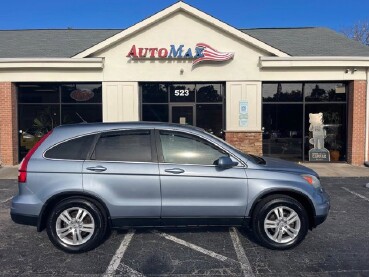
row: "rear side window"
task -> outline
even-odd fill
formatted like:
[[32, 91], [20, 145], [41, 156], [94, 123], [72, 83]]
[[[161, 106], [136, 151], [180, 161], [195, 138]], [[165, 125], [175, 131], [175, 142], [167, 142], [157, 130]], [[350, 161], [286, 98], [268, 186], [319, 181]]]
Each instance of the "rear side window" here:
[[55, 146], [49, 150], [44, 154], [45, 158], [56, 159], [79, 160], [85, 160], [90, 150], [95, 137], [95, 135], [88, 135], [85, 136], [69, 140], [61, 143]]
[[112, 132], [106, 133], [101, 135], [96, 145], [93, 157], [92, 158], [96, 160], [105, 161], [120, 161], [143, 162], [152, 162], [151, 138], [151, 134], [149, 130], [140, 130], [138, 131], [124, 131]]

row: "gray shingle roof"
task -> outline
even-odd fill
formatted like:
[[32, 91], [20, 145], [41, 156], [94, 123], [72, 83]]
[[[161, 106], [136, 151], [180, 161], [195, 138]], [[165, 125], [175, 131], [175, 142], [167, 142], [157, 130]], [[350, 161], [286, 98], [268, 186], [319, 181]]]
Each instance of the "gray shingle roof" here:
[[[0, 58], [23, 58], [27, 57], [31, 58], [42, 57], [71, 57], [80, 52], [114, 35], [122, 30], [91, 29], [89, 30], [73, 29], [57, 30], [50, 29], [48, 30], [8, 30], [0, 31]], [[369, 47], [353, 41], [334, 31], [326, 28], [275, 28], [270, 29], [239, 29], [243, 32], [259, 40], [292, 56], [369, 56]]]
[[91, 47], [96, 44], [121, 31], [122, 30], [75, 30], [77, 29], [51, 30], [28, 30], [0, 31], [0, 58], [23, 58], [28, 57], [32, 58], [41, 57], [70, 57], [82, 51]]
[[266, 43], [271, 46], [280, 50], [292, 56], [369, 56], [369, 47], [348, 38], [328, 28], [305, 28], [259, 29], [241, 29], [241, 31], [253, 37]]

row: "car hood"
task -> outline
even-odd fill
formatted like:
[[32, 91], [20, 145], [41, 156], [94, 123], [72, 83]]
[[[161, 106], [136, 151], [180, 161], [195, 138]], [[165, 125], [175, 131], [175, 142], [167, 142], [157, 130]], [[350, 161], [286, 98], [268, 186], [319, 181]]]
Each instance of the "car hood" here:
[[277, 171], [281, 171], [294, 173], [301, 174], [308, 174], [313, 175], [318, 177], [318, 175], [315, 171], [311, 169], [296, 163], [275, 158], [265, 157], [261, 157], [264, 159], [266, 163], [261, 165], [260, 165], [264, 170]]

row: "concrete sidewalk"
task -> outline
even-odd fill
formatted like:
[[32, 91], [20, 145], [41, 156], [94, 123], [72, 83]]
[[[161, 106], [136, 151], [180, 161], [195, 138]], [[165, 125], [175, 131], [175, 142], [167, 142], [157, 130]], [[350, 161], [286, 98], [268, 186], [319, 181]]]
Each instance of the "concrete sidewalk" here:
[[[314, 170], [322, 177], [369, 177], [369, 168], [362, 166], [354, 166], [349, 164], [343, 163], [299, 163]], [[4, 167], [0, 167], [0, 179], [17, 179], [18, 173], [18, 166], [8, 166]]]
[[321, 177], [368, 177], [369, 179], [369, 169], [368, 167], [360, 166], [355, 166], [345, 163], [300, 163], [300, 164], [310, 168], [317, 172]]
[[0, 179], [17, 179], [18, 177], [18, 165], [14, 166], [8, 166], [0, 167]]

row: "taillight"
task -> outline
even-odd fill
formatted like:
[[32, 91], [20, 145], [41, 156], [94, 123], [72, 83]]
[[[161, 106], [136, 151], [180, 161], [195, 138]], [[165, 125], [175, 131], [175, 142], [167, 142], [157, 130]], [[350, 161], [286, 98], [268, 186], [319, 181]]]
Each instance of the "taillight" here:
[[28, 163], [32, 156], [39, 147], [47, 138], [52, 132], [52, 130], [46, 134], [34, 145], [32, 149], [29, 150], [29, 151], [22, 161], [19, 167], [18, 182], [23, 183], [25, 183], [27, 179], [27, 171]]

